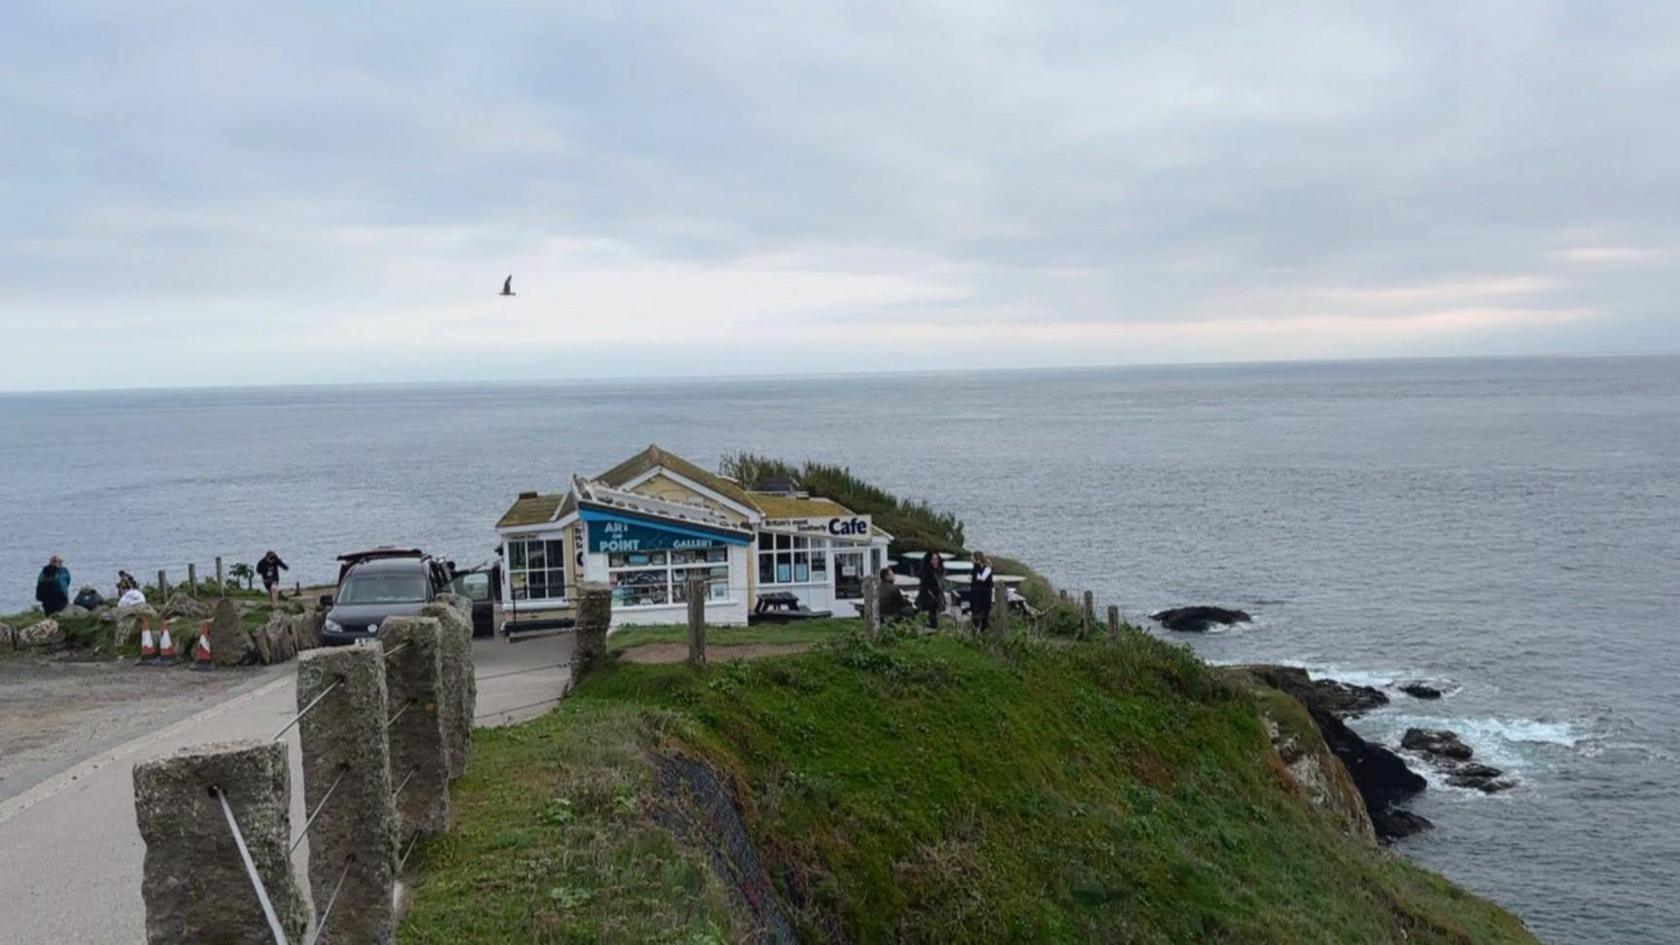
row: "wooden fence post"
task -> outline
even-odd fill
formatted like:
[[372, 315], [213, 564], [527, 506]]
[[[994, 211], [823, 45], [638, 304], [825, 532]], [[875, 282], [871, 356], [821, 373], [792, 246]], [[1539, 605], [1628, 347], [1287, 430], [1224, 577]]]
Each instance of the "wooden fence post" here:
[[169, 593], [169, 588], [165, 570], [161, 569], [158, 572], [157, 577], [159, 592], [159, 603], [160, 605], [167, 600]]
[[1115, 605], [1110, 605], [1107, 610], [1107, 617], [1108, 629], [1110, 637], [1115, 640], [1119, 639], [1121, 631], [1119, 608]]
[[702, 666], [706, 663], [705, 642], [705, 607], [707, 588], [706, 581], [698, 577], [690, 577], [687, 581], [687, 605], [689, 656], [689, 663], [694, 666]]
[[879, 593], [879, 578], [873, 575], [864, 577], [862, 584], [863, 599], [862, 604], [862, 612], [866, 638], [873, 640], [878, 639], [880, 634]]
[[1083, 591], [1081, 613], [1082, 637], [1087, 638], [1091, 635], [1095, 625], [1094, 602], [1092, 591]]
[[226, 594], [223, 569], [223, 560], [221, 556], [215, 556], [215, 569], [217, 589], [217, 594]]
[[197, 590], [196, 567], [196, 563], [189, 563], [187, 566], [187, 574], [188, 596], [196, 596]]

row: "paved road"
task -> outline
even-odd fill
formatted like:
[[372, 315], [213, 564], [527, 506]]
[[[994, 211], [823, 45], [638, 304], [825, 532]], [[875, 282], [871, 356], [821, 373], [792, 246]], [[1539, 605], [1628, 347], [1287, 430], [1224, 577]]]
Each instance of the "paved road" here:
[[[188, 746], [231, 739], [272, 737], [295, 713], [295, 664], [273, 669], [230, 694], [230, 698], [159, 731], [98, 752], [0, 803], [0, 945], [139, 945], [144, 942], [144, 919], [140, 888], [144, 849], [134, 818], [131, 772], [134, 764]], [[508, 643], [475, 641], [479, 726], [498, 725], [525, 720], [551, 708], [570, 681], [570, 668], [557, 665], [571, 658], [571, 635]], [[287, 736], [291, 743], [294, 828], [304, 821], [300, 761], [295, 729]], [[294, 862], [300, 865], [307, 861], [307, 843], [297, 850]]]

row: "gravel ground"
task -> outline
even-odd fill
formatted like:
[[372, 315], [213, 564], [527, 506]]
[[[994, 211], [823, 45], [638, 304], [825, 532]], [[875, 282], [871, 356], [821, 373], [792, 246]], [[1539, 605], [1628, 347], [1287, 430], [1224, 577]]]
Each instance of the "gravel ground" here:
[[185, 667], [136, 667], [131, 660], [90, 662], [25, 656], [0, 659], [0, 799], [11, 797], [104, 747], [138, 736], [188, 716], [225, 697], [230, 690], [267, 677], [260, 669], [221, 669], [208, 673], [193, 672]]

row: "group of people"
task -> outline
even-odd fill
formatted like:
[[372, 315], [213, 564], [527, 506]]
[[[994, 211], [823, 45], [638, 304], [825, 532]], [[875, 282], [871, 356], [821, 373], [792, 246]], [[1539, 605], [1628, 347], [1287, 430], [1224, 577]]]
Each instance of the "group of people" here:
[[[940, 615], [946, 604], [947, 585], [943, 558], [938, 552], [930, 552], [923, 560], [919, 574], [918, 592], [912, 608], [894, 582], [894, 571], [889, 567], [880, 574], [878, 610], [884, 619], [910, 612], [925, 613], [929, 628], [937, 629]], [[974, 631], [984, 633], [990, 628], [995, 582], [991, 561], [984, 553], [975, 551], [969, 589], [969, 612]]]
[[[38, 575], [35, 597], [45, 615], [50, 617], [63, 611], [70, 605], [71, 575], [61, 556], [54, 554]], [[273, 550], [269, 550], [257, 563], [256, 570], [271, 601], [278, 604], [281, 572], [290, 568]], [[145, 602], [138, 581], [125, 570], [119, 570], [116, 587], [121, 605]]]

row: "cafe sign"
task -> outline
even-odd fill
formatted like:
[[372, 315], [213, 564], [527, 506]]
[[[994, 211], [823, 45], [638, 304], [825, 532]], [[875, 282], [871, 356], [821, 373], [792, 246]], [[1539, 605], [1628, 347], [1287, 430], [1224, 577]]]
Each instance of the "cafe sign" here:
[[849, 515], [765, 519], [760, 526], [762, 530], [816, 537], [865, 538], [870, 535], [872, 523], [869, 515]]

